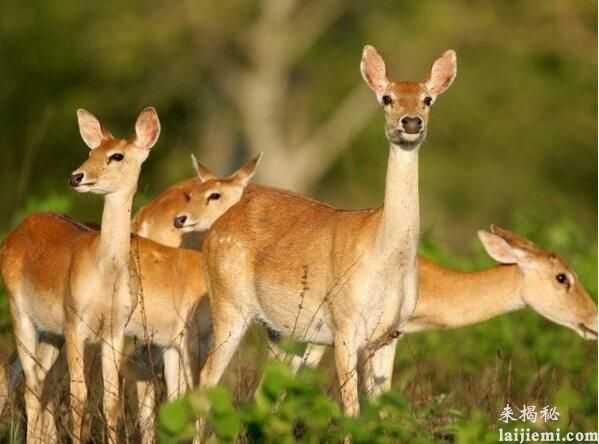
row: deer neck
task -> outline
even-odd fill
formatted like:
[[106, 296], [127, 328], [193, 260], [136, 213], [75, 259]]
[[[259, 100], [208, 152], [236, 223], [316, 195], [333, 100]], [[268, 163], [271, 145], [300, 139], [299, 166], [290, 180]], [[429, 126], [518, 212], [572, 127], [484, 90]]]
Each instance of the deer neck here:
[[376, 235], [376, 247], [378, 252], [386, 256], [393, 253], [407, 254], [415, 259], [420, 226], [418, 183], [418, 148], [408, 151], [392, 145], [390, 147], [386, 179], [384, 204]]
[[407, 332], [446, 328], [455, 328], [479, 323], [497, 316], [523, 308], [525, 304], [521, 296], [523, 274], [516, 265], [501, 265], [478, 272], [458, 272], [440, 267], [431, 263], [421, 263], [419, 269], [421, 282], [419, 296], [415, 311], [406, 328]]
[[136, 189], [112, 193], [105, 196], [105, 200], [97, 256], [99, 262], [118, 267], [126, 266], [129, 260], [131, 228], [131, 215], [133, 199]]

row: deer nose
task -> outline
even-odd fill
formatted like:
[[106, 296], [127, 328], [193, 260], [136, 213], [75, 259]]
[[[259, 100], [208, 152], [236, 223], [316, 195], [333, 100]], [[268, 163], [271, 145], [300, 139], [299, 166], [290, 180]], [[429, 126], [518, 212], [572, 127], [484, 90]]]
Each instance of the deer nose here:
[[73, 173], [70, 178], [69, 181], [69, 182], [72, 187], [76, 187], [80, 185], [84, 177], [84, 173]]
[[410, 134], [414, 134], [419, 133], [422, 129], [422, 119], [419, 117], [412, 117], [406, 116], [401, 119], [401, 122], [405, 131]]
[[187, 222], [188, 216], [184, 214], [183, 214], [184, 215], [179, 215], [174, 218], [174, 226], [177, 228], [183, 228], [185, 225], [186, 220]]

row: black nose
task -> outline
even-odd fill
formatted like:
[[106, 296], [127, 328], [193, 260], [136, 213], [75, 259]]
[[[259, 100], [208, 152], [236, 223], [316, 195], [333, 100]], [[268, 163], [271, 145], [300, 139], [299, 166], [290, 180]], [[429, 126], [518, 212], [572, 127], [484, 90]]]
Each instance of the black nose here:
[[176, 228], [180, 228], [184, 227], [185, 223], [187, 220], [187, 216], [185, 215], [179, 215], [174, 218], [174, 225]]
[[76, 174], [72, 174], [69, 180], [69, 182], [72, 187], [76, 187], [80, 185], [84, 177], [84, 173], [74, 173]]
[[415, 134], [420, 132], [422, 128], [422, 119], [419, 117], [410, 117], [406, 116], [401, 119], [401, 123], [402, 123], [405, 131], [410, 134]]

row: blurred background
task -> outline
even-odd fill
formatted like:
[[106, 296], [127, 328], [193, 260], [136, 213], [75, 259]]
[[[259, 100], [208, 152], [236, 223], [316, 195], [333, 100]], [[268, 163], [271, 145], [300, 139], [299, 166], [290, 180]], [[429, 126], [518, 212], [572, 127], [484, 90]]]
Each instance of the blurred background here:
[[[508, 226], [571, 260], [596, 298], [597, 249], [597, 3], [584, 0], [510, 1], [437, 0], [364, 2], [357, 0], [263, 0], [183, 1], [24, 2], [4, 1], [0, 18], [0, 101], [3, 111], [0, 121], [0, 232], [6, 232], [28, 212], [48, 209], [68, 213], [83, 221], [100, 221], [102, 198], [75, 194], [67, 186], [67, 177], [88, 155], [77, 129], [75, 112], [80, 106], [94, 112], [116, 136], [130, 136], [137, 113], [146, 105], [156, 105], [163, 125], [161, 140], [145, 165], [136, 202], [137, 208], [168, 186], [192, 175], [190, 153], [219, 173], [228, 173], [257, 152], [265, 152], [257, 181], [302, 192], [344, 208], [376, 207], [382, 203], [388, 146], [383, 133], [383, 114], [358, 72], [363, 44], [374, 44], [384, 55], [392, 79], [424, 81], [435, 58], [450, 47], [458, 53], [458, 76], [453, 85], [433, 106], [428, 139], [422, 148], [420, 164], [424, 253], [446, 264], [468, 269], [488, 263], [477, 244], [475, 231], [492, 223]], [[401, 385], [418, 387], [424, 374], [431, 393], [452, 392], [451, 379], [476, 388], [478, 376], [497, 367], [497, 359], [515, 359], [521, 373], [509, 379], [523, 390], [548, 400], [564, 385], [584, 402], [583, 424], [596, 424], [597, 363], [594, 344], [583, 343], [576, 335], [528, 313], [515, 315], [476, 329], [444, 335], [443, 347], [437, 332], [419, 336], [398, 359], [413, 370], [402, 373]], [[480, 397], [466, 398], [463, 389], [453, 405], [480, 408]], [[570, 361], [558, 357], [565, 347]], [[418, 357], [420, 368], [407, 365]]]
[[161, 2], [157, 1], [84, 3], [66, 0], [58, 2], [4, 2], [0, 30], [1, 47], [0, 98], [4, 111], [1, 124], [0, 227], [6, 228], [18, 221], [26, 205], [51, 198], [65, 200], [69, 213], [87, 220], [99, 220], [101, 198], [74, 195], [67, 185], [67, 176], [85, 159], [87, 149], [79, 137], [74, 111], [80, 106], [94, 112], [115, 135], [130, 136], [137, 113], [148, 103], [157, 106], [163, 125], [161, 141], [143, 169], [138, 205], [173, 183], [192, 174], [189, 156], [193, 151], [202, 162], [223, 174], [231, 171], [252, 154], [265, 152], [259, 181], [304, 192], [342, 207], [359, 208], [381, 204], [387, 155], [382, 113], [358, 72], [363, 44], [374, 44], [384, 55], [393, 79], [425, 80], [433, 60], [449, 47], [458, 53], [458, 76], [453, 86], [433, 107], [428, 139], [421, 152], [421, 190], [424, 226], [432, 229], [435, 237], [461, 253], [473, 242], [475, 230], [493, 223], [508, 225], [515, 211], [528, 210], [552, 216], [569, 215], [590, 240], [595, 242], [597, 189], [597, 109], [596, 2], [570, 0], [481, 2], [469, 1], [386, 1], [368, 2], [340, 0], [245, 0]]

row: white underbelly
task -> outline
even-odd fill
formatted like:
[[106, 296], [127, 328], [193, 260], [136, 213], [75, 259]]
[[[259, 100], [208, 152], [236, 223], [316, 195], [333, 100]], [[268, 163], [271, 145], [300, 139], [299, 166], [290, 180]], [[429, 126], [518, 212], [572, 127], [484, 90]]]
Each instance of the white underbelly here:
[[47, 332], [58, 335], [64, 335], [64, 312], [62, 304], [53, 303], [45, 298], [35, 299], [28, 307], [28, 312], [38, 331], [43, 332]]
[[328, 306], [313, 296], [303, 299], [297, 296], [296, 292], [281, 288], [276, 291], [276, 298], [264, 295], [259, 298], [260, 303], [257, 309], [257, 319], [269, 329], [284, 336], [291, 337], [301, 342], [323, 344], [329, 345], [333, 343], [334, 333], [331, 327], [332, 322]]

